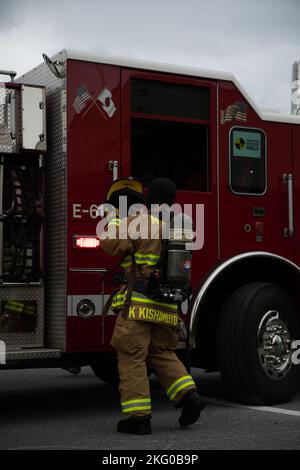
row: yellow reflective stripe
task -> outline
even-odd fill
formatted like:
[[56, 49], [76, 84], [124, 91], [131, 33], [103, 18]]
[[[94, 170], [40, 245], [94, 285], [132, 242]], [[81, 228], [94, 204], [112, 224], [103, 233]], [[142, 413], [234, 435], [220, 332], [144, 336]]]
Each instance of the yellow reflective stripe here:
[[121, 267], [125, 269], [126, 268], [132, 265], [130, 264], [132, 263], [129, 263], [125, 264], [121, 264]]
[[130, 261], [128, 262], [124, 263], [126, 262], [121, 263], [121, 267], [124, 268], [131, 266], [132, 262]]
[[159, 224], [160, 221], [159, 218], [151, 215], [150, 218], [151, 218], [151, 222], [154, 224], [160, 225]]
[[18, 312], [22, 312], [22, 311], [24, 307], [24, 303], [22, 302], [15, 301], [11, 300], [6, 302], [5, 308], [9, 310]]
[[123, 413], [128, 413], [134, 411], [142, 411], [151, 410], [151, 406], [149, 405], [150, 406], [135, 407], [127, 408], [122, 410]]
[[125, 299], [123, 298], [121, 299], [117, 299], [113, 301], [113, 305], [116, 304], [123, 304]]
[[[178, 307], [176, 304], [172, 304], [160, 302], [148, 298], [133, 291], [132, 293], [131, 300], [132, 301], [143, 304], [152, 304], [167, 308], [173, 310], [177, 312], [178, 311]], [[119, 294], [115, 295], [113, 299], [112, 306], [119, 306], [123, 304], [126, 296], [127, 295], [127, 291], [126, 290], [123, 294]]]
[[135, 262], [138, 264], [153, 264], [153, 265], [157, 264], [157, 262], [158, 260], [147, 258], [135, 258]]
[[184, 384], [177, 388], [173, 394], [169, 397], [171, 401], [172, 400], [175, 398], [179, 391], [180, 391], [185, 388], [192, 386], [196, 387], [195, 386], [195, 384], [193, 380], [190, 380], [190, 381]]
[[169, 395], [173, 392], [173, 390], [176, 386], [182, 382], [188, 380], [186, 379], [193, 380], [191, 376], [189, 375], [185, 375], [187, 376], [183, 376], [176, 380], [169, 388], [166, 393]]
[[124, 268], [129, 267], [132, 263], [132, 257], [129, 255], [125, 257], [121, 264], [121, 267]]
[[112, 304], [116, 303], [123, 302], [125, 298], [125, 295], [121, 294], [123, 295], [114, 296]]
[[122, 410], [123, 413], [127, 413], [135, 411], [151, 411], [151, 399], [149, 398], [143, 398], [139, 399], [136, 399], [130, 400], [123, 402], [121, 402]]
[[113, 220], [109, 221], [108, 225], [114, 225], [119, 226], [121, 222], [119, 219], [111, 219]]
[[124, 304], [124, 300], [123, 300], [119, 302], [114, 302], [111, 304], [112, 308], [117, 307], [122, 307]]
[[5, 306], [5, 309], [13, 312], [22, 312], [23, 310], [23, 308], [21, 307], [9, 306]]
[[36, 310], [27, 310], [25, 307], [24, 312], [24, 314], [29, 315], [35, 315], [37, 313]]
[[131, 404], [140, 403], [150, 403], [151, 401], [151, 399], [149, 398], [143, 398], [141, 399], [136, 399], [130, 400], [123, 402], [121, 402], [121, 405], [124, 406]]
[[14, 310], [23, 310], [24, 306], [24, 304], [20, 304], [12, 302], [7, 302], [6, 304], [6, 308], [8, 308]]
[[159, 255], [150, 254], [140, 253], [142, 252], [137, 252], [134, 254], [136, 258], [137, 257], [148, 258], [158, 259], [159, 257]]
[[158, 302], [156, 300], [152, 300], [139, 297], [132, 297], [132, 300], [141, 303], [149, 304], [153, 304], [164, 307], [168, 308], [177, 312], [178, 308], [178, 306], [173, 304]]
[[148, 261], [144, 259], [142, 260], [136, 260], [136, 264], [141, 265], [155, 266], [158, 263], [155, 261]]
[[160, 222], [163, 226], [167, 224], [162, 220], [158, 219], [160, 218], [152, 215], [150, 215], [151, 220], [153, 223], [154, 224], [160, 225], [159, 224]]
[[137, 252], [134, 256], [135, 256], [135, 260], [137, 264], [145, 264], [151, 266], [155, 265], [157, 262], [160, 256], [158, 255], [149, 254], [145, 254]]

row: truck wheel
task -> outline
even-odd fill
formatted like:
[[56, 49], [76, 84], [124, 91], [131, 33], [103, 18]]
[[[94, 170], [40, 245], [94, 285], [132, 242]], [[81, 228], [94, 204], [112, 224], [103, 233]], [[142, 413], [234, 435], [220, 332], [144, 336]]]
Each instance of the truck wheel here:
[[217, 354], [220, 370], [226, 386], [232, 396], [239, 401], [250, 404], [269, 405], [289, 401], [296, 393], [299, 383], [299, 371], [292, 361], [292, 342], [300, 338], [300, 317], [297, 313], [289, 296], [281, 287], [271, 283], [252, 283], [243, 286], [232, 293], [225, 302], [217, 327]]
[[104, 363], [102, 364], [100, 360], [99, 363], [100, 364], [96, 363], [91, 364], [91, 368], [97, 377], [102, 381], [108, 384], [113, 386], [117, 386], [119, 383], [119, 376], [118, 371], [117, 364], [115, 360], [110, 361], [112, 362]]

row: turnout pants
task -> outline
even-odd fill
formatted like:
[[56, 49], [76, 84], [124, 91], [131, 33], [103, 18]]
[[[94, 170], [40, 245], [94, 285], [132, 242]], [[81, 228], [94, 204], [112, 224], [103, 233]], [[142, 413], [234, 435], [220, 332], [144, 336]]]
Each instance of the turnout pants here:
[[192, 389], [196, 389], [195, 383], [174, 351], [178, 342], [178, 337], [175, 328], [154, 323], [137, 320], [128, 320], [118, 315], [111, 343], [117, 352], [120, 383], [119, 387], [121, 398], [122, 413], [126, 416], [151, 416], [151, 403], [149, 383], [147, 372], [147, 363], [155, 372], [161, 385], [166, 392], [170, 400], [176, 402], [182, 398], [186, 392]]

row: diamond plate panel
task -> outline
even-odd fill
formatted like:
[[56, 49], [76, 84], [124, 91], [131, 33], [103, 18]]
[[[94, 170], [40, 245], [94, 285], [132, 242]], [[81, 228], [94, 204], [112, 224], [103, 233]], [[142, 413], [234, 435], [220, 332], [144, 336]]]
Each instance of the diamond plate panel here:
[[21, 130], [20, 123], [20, 90], [15, 90], [5, 87], [5, 85], [1, 85], [0, 88], [0, 153], [16, 153], [18, 150], [20, 139], [20, 134]]
[[46, 349], [28, 350], [20, 350], [8, 351], [6, 357], [7, 361], [18, 360], [41, 359], [46, 359], [57, 358], [61, 356], [61, 352], [60, 350], [48, 349], [44, 348]]
[[[40, 152], [45, 152], [47, 148], [46, 121], [46, 115], [45, 98], [46, 92], [44, 88], [30, 86], [23, 84], [21, 90], [21, 97], [22, 107], [21, 111], [22, 127], [22, 148], [26, 150], [36, 150]], [[35, 119], [31, 118], [35, 114]], [[32, 138], [34, 134], [35, 139]]]
[[37, 347], [42, 347], [44, 343], [44, 288], [39, 286], [35, 287], [31, 286], [9, 286], [5, 285], [0, 287], [0, 294], [1, 300], [37, 301], [38, 307], [37, 327], [35, 332], [21, 333], [0, 333], [0, 339], [6, 343], [7, 351], [15, 350], [24, 347], [32, 346]]
[[[46, 269], [45, 292], [46, 340], [46, 346], [64, 351], [66, 347], [66, 290], [67, 268], [67, 197], [66, 150], [63, 136], [64, 118], [62, 110], [66, 108], [66, 79], [57, 79], [47, 67], [44, 63], [18, 78], [18, 82], [46, 86], [47, 142], [47, 151], [45, 157], [46, 189], [46, 220], [45, 255]], [[66, 57], [64, 51], [56, 56], [52, 60], [66, 61]]]

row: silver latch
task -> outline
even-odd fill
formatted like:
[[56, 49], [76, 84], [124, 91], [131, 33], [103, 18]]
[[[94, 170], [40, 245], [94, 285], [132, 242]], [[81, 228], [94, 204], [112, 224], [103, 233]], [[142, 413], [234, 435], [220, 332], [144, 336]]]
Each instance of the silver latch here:
[[112, 161], [111, 159], [108, 163], [108, 166], [109, 170], [113, 172], [113, 181], [117, 180], [118, 178], [118, 161], [116, 160]]

